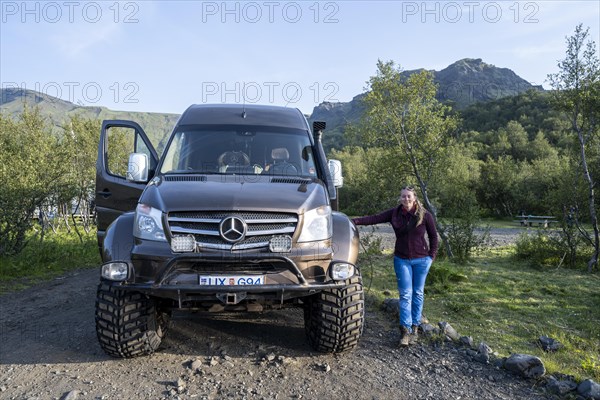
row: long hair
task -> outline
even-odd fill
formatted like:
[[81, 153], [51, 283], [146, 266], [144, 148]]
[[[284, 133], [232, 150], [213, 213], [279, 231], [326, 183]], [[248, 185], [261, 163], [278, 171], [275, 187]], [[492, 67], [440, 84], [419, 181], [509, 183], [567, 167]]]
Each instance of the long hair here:
[[[418, 218], [416, 226], [419, 226], [423, 221], [425, 215], [427, 211], [418, 198], [415, 188], [412, 186], [404, 186], [400, 191], [404, 190], [412, 192], [415, 198], [416, 210], [415, 214]], [[399, 200], [400, 202], [400, 197]]]

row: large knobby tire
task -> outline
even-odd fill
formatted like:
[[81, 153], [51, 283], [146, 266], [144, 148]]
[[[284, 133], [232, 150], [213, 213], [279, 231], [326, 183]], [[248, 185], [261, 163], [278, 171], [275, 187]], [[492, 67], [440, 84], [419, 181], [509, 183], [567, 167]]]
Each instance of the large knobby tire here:
[[125, 358], [152, 354], [160, 345], [168, 325], [168, 315], [158, 312], [155, 301], [142, 293], [122, 290], [103, 282], [98, 285], [96, 304], [96, 331], [99, 342], [103, 350], [109, 355], [114, 357]]
[[356, 347], [363, 330], [364, 316], [364, 296], [361, 276], [359, 275], [346, 281], [344, 288], [325, 290], [306, 299], [304, 309], [305, 329], [310, 345], [319, 352], [338, 353], [350, 350]]

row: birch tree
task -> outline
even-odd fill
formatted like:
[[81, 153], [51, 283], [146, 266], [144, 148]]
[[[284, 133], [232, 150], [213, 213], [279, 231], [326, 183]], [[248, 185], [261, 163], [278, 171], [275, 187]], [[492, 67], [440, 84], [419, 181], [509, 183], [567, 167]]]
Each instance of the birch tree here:
[[600, 146], [599, 140], [600, 94], [600, 64], [596, 43], [590, 38], [589, 28], [584, 30], [581, 24], [576, 27], [574, 35], [566, 38], [567, 48], [565, 58], [558, 62], [559, 72], [547, 76], [554, 90], [554, 103], [557, 108], [565, 113], [570, 122], [572, 131], [577, 136], [580, 170], [587, 185], [589, 214], [592, 229], [591, 233], [578, 222], [579, 230], [583, 237], [593, 248], [593, 252], [587, 266], [589, 272], [598, 267], [600, 247], [600, 239], [598, 223], [598, 202], [595, 192], [599, 177], [594, 176], [589, 164], [589, 154], [597, 153]]
[[[450, 143], [457, 124], [456, 118], [448, 116], [449, 108], [441, 104], [436, 98], [437, 89], [431, 72], [425, 71], [414, 73], [407, 77], [402, 74], [402, 70], [391, 61], [385, 62], [379, 60], [377, 64], [377, 73], [368, 80], [368, 91], [364, 99], [366, 111], [360, 123], [363, 140], [369, 145], [385, 148], [392, 154], [396, 164], [393, 168], [398, 171], [397, 175], [400, 180], [406, 175], [400, 171], [408, 172], [418, 185], [424, 205], [432, 214], [445, 245], [448, 256], [452, 257], [452, 250], [443, 229], [437, 218], [437, 210], [430, 197], [430, 183], [443, 166], [446, 147]], [[397, 193], [403, 182], [397, 182]]]

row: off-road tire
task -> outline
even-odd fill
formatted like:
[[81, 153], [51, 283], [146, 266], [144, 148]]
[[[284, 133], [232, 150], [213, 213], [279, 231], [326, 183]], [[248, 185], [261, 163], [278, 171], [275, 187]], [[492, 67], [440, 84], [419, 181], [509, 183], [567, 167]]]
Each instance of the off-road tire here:
[[332, 353], [338, 353], [350, 350], [356, 347], [363, 330], [364, 316], [364, 298], [362, 278], [358, 275], [344, 282], [347, 284], [342, 288], [326, 290], [311, 296], [305, 300], [304, 312], [305, 330], [310, 345], [319, 352]]
[[155, 300], [141, 293], [121, 290], [102, 281], [98, 286], [96, 302], [96, 331], [99, 342], [103, 350], [110, 356], [121, 358], [128, 358], [151, 354], [158, 349], [165, 334], [168, 324], [168, 315], [158, 311]]

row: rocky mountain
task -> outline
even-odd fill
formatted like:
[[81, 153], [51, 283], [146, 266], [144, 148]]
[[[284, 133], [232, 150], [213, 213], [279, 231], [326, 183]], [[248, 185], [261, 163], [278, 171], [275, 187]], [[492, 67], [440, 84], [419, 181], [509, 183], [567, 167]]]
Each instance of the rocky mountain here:
[[[490, 101], [532, 90], [544, 90], [541, 86], [532, 85], [508, 68], [500, 68], [484, 62], [480, 59], [474, 59], [467, 58], [458, 61], [439, 71], [431, 71], [434, 76], [434, 81], [438, 86], [437, 99], [461, 111], [473, 103]], [[359, 94], [349, 102], [331, 103], [323, 103], [314, 108], [309, 121], [322, 120], [327, 122], [327, 130], [323, 140], [327, 150], [333, 147], [340, 148], [345, 142], [343, 135], [346, 124], [358, 121], [364, 109], [361, 100], [365, 94]], [[424, 69], [404, 71], [403, 76], [407, 77]]]
[[[513, 96], [531, 89], [543, 90], [542, 86], [535, 86], [520, 77], [510, 69], [497, 67], [486, 63], [479, 59], [466, 58], [458, 61], [440, 71], [433, 71], [435, 84], [438, 84], [438, 100], [445, 102], [460, 110], [474, 103], [500, 99], [509, 96]], [[405, 77], [422, 70], [404, 71]]]
[[93, 106], [81, 106], [46, 94], [31, 90], [16, 88], [5, 88], [0, 90], [0, 114], [16, 116], [21, 113], [24, 107], [38, 107], [42, 116], [50, 121], [56, 131], [60, 132], [64, 123], [68, 121], [70, 116], [77, 115], [84, 118], [111, 119], [122, 119], [135, 121], [140, 124], [152, 142], [160, 151], [165, 146], [165, 141], [178, 118], [178, 114], [120, 111], [111, 110], [105, 107]]

